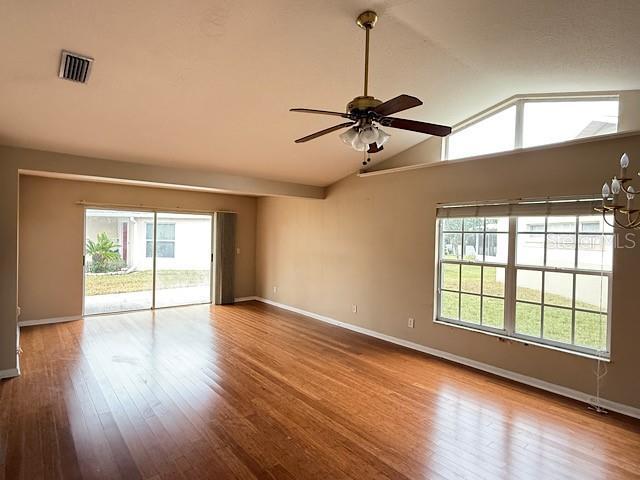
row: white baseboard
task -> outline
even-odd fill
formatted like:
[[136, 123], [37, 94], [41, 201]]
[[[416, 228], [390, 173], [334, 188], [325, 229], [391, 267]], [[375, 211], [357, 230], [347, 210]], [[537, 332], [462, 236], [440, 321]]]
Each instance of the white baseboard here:
[[0, 379], [15, 377], [19, 376], [20, 372], [18, 368], [12, 368], [14, 369], [0, 370]]
[[234, 303], [249, 301], [256, 300], [260, 300], [259, 297], [255, 296], [247, 296], [245, 297], [238, 297], [234, 298]]
[[82, 315], [72, 315], [74, 316], [56, 317], [42, 319], [30, 320], [19, 321], [18, 324], [19, 327], [23, 327], [30, 326], [48, 324], [58, 323], [71, 321], [78, 320], [82, 319]]
[[[415, 343], [410, 341], [387, 335], [362, 327], [339, 321], [332, 318], [260, 297], [252, 297], [252, 299], [287, 310], [327, 323], [359, 333], [402, 346], [486, 372], [524, 384], [576, 400], [589, 404], [595, 403], [595, 397], [589, 394], [500, 368], [470, 359]], [[601, 399], [600, 404], [603, 408], [632, 417], [640, 419], [640, 408], [629, 406], [605, 399]]]

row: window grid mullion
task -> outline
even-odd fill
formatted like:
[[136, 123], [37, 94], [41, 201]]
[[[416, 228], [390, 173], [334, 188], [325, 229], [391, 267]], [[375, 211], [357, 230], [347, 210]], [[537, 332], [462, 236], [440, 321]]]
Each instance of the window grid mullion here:
[[[483, 294], [484, 288], [484, 265], [481, 265], [480, 268], [480, 283], [479, 287], [480, 299], [480, 325], [484, 325], [484, 298]], [[484, 217], [482, 224], [483, 227], [481, 235], [482, 241], [482, 260], [483, 264], [486, 259], [486, 217]]]
[[483, 314], [484, 294], [483, 296], [484, 270], [484, 265], [479, 268], [481, 269], [480, 284], [480, 324], [483, 325]]
[[[440, 289], [445, 292], [456, 293], [463, 293], [467, 295], [474, 296], [482, 296], [495, 299], [504, 300], [504, 297], [499, 296], [497, 295], [487, 294], [483, 294], [471, 292], [456, 290], [445, 288]], [[594, 313], [598, 313], [595, 311], [584, 310], [584, 311]], [[569, 307], [563, 307], [559, 306], [558, 308], [562, 308], [569, 309]], [[532, 302], [525, 302], [528, 303], [534, 303]], [[580, 309], [578, 310], [582, 310], [584, 309]]]
[[156, 302], [157, 272], [157, 249], [158, 219], [158, 215], [157, 211], [153, 211], [153, 231], [152, 264], [152, 309], [156, 309]]
[[[576, 312], [575, 308], [576, 304], [576, 289], [577, 277], [576, 273], [573, 273], [572, 278], [573, 282], [572, 289], [572, 312], [571, 335], [571, 344], [575, 346], [575, 330]], [[576, 215], [575, 240], [574, 265], [574, 269], [578, 269], [578, 251], [579, 247], [578, 243], [579, 237], [579, 233], [580, 217]]]
[[522, 148], [523, 143], [524, 121], [524, 100], [520, 99], [516, 103], [515, 135], [514, 142], [514, 149], [518, 149]]
[[[540, 329], [540, 338], [544, 338], [544, 333], [545, 307], [546, 303], [545, 298], [545, 293], [546, 270], [542, 276], [541, 306]], [[545, 216], [544, 232], [543, 253], [543, 266], [547, 268], [547, 255], [548, 233], [548, 216]]]
[[[458, 293], [457, 291], [458, 299], [458, 320], [461, 320], [461, 303], [462, 281], [461, 279], [462, 275], [462, 265], [459, 265], [458, 272], [459, 277], [458, 282]], [[464, 235], [462, 235], [462, 239], [464, 239]], [[464, 246], [462, 248], [464, 251]]]
[[509, 335], [515, 334], [516, 292], [516, 271], [515, 264], [516, 248], [517, 216], [509, 216], [509, 223], [508, 242], [507, 263], [505, 273], [505, 284], [504, 325], [506, 330]]

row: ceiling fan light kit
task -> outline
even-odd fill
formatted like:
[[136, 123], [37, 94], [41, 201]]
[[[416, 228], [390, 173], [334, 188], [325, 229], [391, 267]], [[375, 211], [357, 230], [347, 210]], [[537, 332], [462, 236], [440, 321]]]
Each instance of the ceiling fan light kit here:
[[[368, 94], [370, 32], [377, 23], [378, 17], [374, 11], [365, 11], [357, 17], [356, 24], [366, 32], [365, 45], [364, 72], [364, 91], [362, 96], [357, 96], [347, 104], [345, 113], [331, 111], [300, 108], [290, 109], [294, 112], [308, 113], [342, 117], [350, 121], [320, 131], [295, 140], [296, 143], [303, 143], [344, 128], [350, 128], [339, 136], [343, 142], [359, 152], [376, 153], [382, 150], [389, 139], [390, 134], [381, 129], [381, 126], [417, 132], [430, 135], [445, 136], [451, 133], [451, 127], [388, 116], [423, 104], [417, 97], [406, 95], [400, 95], [390, 100], [383, 102]], [[367, 164], [369, 159], [362, 163]]]

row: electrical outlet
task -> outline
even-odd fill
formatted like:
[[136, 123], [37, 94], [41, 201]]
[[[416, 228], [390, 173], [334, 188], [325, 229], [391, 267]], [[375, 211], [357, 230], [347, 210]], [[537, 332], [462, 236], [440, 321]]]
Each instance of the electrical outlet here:
[[278, 287], [277, 286], [273, 286], [273, 292], [275, 295], [278, 291]]
[[240, 256], [240, 249], [238, 246], [236, 250], [238, 256], [239, 254]]
[[357, 306], [358, 305], [354, 304], [352, 306], [352, 313], [355, 313], [353, 314], [357, 313]]
[[408, 317], [408, 327], [411, 328], [415, 328], [415, 319], [410, 317], [409, 319]]

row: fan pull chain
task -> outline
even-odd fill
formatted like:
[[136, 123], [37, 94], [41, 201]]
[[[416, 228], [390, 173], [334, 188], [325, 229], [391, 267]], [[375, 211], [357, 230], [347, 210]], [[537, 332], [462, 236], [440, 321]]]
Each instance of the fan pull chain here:
[[363, 150], [363, 159], [362, 164], [363, 166], [367, 166], [370, 161], [371, 161], [368, 150], [368, 147]]

